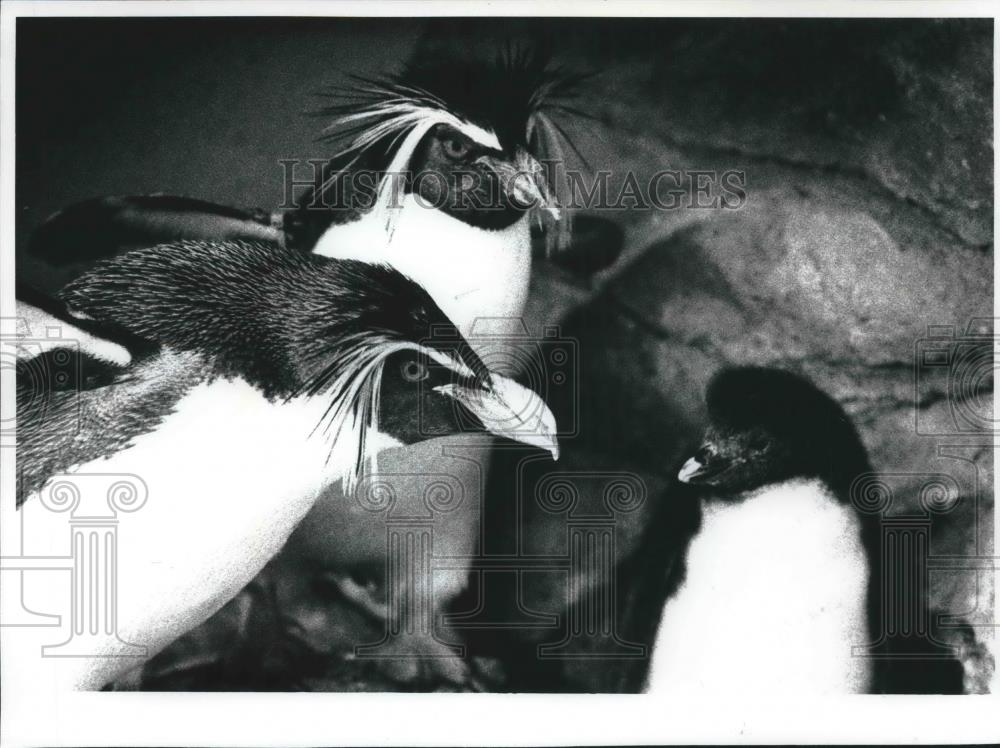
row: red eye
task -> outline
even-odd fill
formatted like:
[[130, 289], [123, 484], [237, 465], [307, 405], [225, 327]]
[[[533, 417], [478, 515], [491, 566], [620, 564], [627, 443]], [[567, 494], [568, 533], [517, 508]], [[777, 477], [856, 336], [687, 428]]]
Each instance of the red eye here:
[[455, 137], [449, 137], [442, 140], [442, 145], [445, 155], [450, 158], [456, 160], [461, 159], [467, 156], [471, 149], [471, 144], [466, 140]]

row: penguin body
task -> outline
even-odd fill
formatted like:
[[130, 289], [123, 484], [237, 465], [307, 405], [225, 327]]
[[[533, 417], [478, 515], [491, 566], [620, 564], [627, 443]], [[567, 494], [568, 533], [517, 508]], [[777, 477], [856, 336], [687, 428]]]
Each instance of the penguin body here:
[[128, 250], [184, 240], [238, 240], [279, 243], [283, 238], [280, 232], [266, 223], [267, 217], [261, 211], [249, 212], [201, 200], [173, 195], [156, 194], [137, 196], [113, 196], [94, 198], [70, 205], [50, 216], [31, 234], [26, 253], [54, 266], [79, 265]]
[[[416, 281], [446, 318], [467, 336], [478, 318], [502, 319], [488, 326], [489, 350], [496, 351], [495, 334], [518, 329], [528, 289], [531, 260], [531, 221], [560, 215], [536, 156], [561, 160], [564, 136], [541, 109], [570, 113], [557, 102], [575, 81], [568, 75], [546, 72], [544, 59], [519, 55], [496, 64], [473, 65], [468, 59], [449, 59], [408, 66], [401, 76], [364, 82], [336, 93], [337, 103], [325, 112], [334, 117], [333, 135], [342, 145], [300, 207], [258, 226], [258, 216], [234, 216], [177, 201], [186, 226], [203, 227], [211, 239], [239, 235], [286, 246], [287, 255], [384, 264]], [[266, 402], [291, 394], [273, 383], [286, 375], [269, 348], [283, 349], [271, 335], [263, 346], [255, 331], [236, 324], [225, 336], [238, 341], [214, 377], [224, 382], [249, 372], [251, 389], [263, 383]], [[162, 413], [199, 402], [185, 394], [204, 382], [197, 380], [182, 388], [166, 386], [149, 413], [136, 420], [128, 408], [122, 435], [99, 449], [98, 439], [88, 438], [74, 457], [74, 465], [106, 457], [98, 451], [131, 451], [153, 441], [142, 437], [150, 428], [180, 434]], [[142, 229], [140, 235], [192, 236], [173, 219], [163, 226], [160, 208], [173, 209], [172, 200], [160, 198], [136, 222], [132, 211], [102, 204], [103, 224], [109, 226], [97, 251], [86, 251], [87, 259], [131, 248], [132, 229]], [[427, 450], [403, 449], [386, 453], [379, 467], [389, 473], [456, 472], [462, 485], [470, 486], [469, 506], [477, 504], [480, 468], [455, 461], [427, 461]], [[199, 292], [209, 299], [218, 292], [213, 253], [182, 259], [190, 271], [205, 274]], [[451, 199], [436, 192], [443, 188], [433, 179], [403, 182], [397, 192], [393, 181], [364, 183], [372, 175], [359, 172], [445, 175]], [[51, 243], [82, 225], [92, 234], [89, 210], [59, 217], [59, 230], [45, 236]], [[342, 188], [361, 199], [359, 206], [339, 209], [326, 193]], [[333, 481], [321, 492], [323, 500], [344, 501], [351, 486]], [[439, 417], [437, 432], [405, 433], [404, 444], [453, 433]], [[479, 412], [485, 430], [498, 434], [506, 430], [497, 413]], [[532, 430], [554, 448], [554, 424], [541, 430], [528, 426], [518, 438], [530, 442]], [[466, 574], [456, 570], [452, 579], [434, 590], [439, 599], [450, 593], [443, 586], [464, 587]], [[347, 442], [357, 436], [348, 432], [336, 440], [346, 465], [348, 453], [364, 451]], [[569, 237], [563, 221], [546, 235], [556, 243]], [[404, 398], [394, 409], [383, 403], [386, 413], [409, 414], [412, 402]], [[488, 444], [488, 436], [462, 435], [461, 445]], [[277, 318], [284, 307], [304, 308], [299, 300], [284, 300], [271, 311]], [[38, 472], [42, 478], [60, 467], [40, 458]], [[240, 350], [263, 357], [265, 364], [243, 360]], [[474, 177], [471, 190], [461, 189], [466, 173]], [[70, 259], [61, 244], [49, 255]], [[258, 274], [250, 272], [243, 287], [252, 288]], [[280, 270], [290, 260], [272, 257]], [[240, 319], [240, 314], [225, 314], [226, 322]], [[294, 448], [295, 439], [283, 442], [286, 449]], [[249, 305], [253, 293], [238, 302]], [[182, 330], [185, 313], [176, 316]], [[517, 386], [500, 386], [511, 394]], [[263, 404], [251, 408], [267, 414]], [[171, 349], [161, 341], [159, 352]]]
[[[140, 433], [107, 454], [65, 466], [56, 475], [108, 475], [137, 476], [149, 490], [149, 500], [140, 510], [123, 519], [115, 553], [128, 568], [118, 568], [118, 633], [123, 641], [145, 646], [150, 655], [207, 618], [235, 596], [280, 549], [327, 485], [337, 482], [354, 459], [350, 449], [331, 449], [322, 439], [307, 439], [323, 412], [315, 397], [286, 401], [269, 400], [245, 381], [219, 379], [192, 385]], [[52, 513], [34, 494], [28, 494], [20, 510], [35, 553], [59, 555], [65, 534], [65, 518]], [[34, 583], [28, 590], [32, 609], [58, 611], [66, 598], [60, 588], [51, 591]], [[77, 686], [96, 687], [102, 683], [83, 681]]]
[[688, 487], [674, 493], [682, 500], [700, 501], [702, 518], [686, 549], [684, 578], [663, 606], [646, 686], [653, 693], [703, 692], [741, 694], [828, 695], [868, 692], [872, 687], [872, 660], [855, 655], [854, 648], [870, 644], [871, 552], [866, 521], [850, 501], [851, 482], [870, 470], [865, 451], [853, 426], [837, 404], [808, 381], [788, 372], [748, 367], [725, 370], [712, 379], [706, 395], [710, 423], [701, 448], [682, 468], [677, 478]]
[[[492, 374], [460, 336], [430, 340], [430, 329], [452, 324], [421, 287], [389, 267], [290, 253], [275, 246], [246, 243], [187, 242], [134, 251], [100, 263], [61, 292], [69, 315], [91, 328], [124, 329], [138, 345], [102, 364], [89, 354], [110, 345], [76, 347], [72, 329], [62, 336], [64, 347], [17, 359], [19, 506], [35, 554], [64, 554], [65, 518], [47, 509], [42, 498], [54, 477], [125, 474], [144, 482], [150, 500], [130, 518], [118, 539], [118, 633], [122, 640], [145, 646], [150, 656], [219, 609], [261, 570], [320, 496], [336, 483], [349, 487], [382, 449], [448, 434], [482, 430], [528, 442], [552, 441], [556, 426], [536, 396], [502, 376]], [[97, 687], [133, 661], [109, 657], [94, 663], [78, 663], [81, 671], [68, 679], [77, 687]], [[59, 585], [34, 585], [33, 610], [58, 610], [66, 591]], [[532, 411], [543, 420], [528, 424], [523, 417]]]
[[861, 540], [860, 521], [851, 508], [838, 501], [827, 486], [817, 479], [792, 479], [753, 490], [735, 500], [707, 500], [703, 506], [701, 526], [687, 547], [685, 580], [665, 606], [653, 650], [647, 690], [658, 693], [703, 691], [707, 693], [824, 694], [867, 692], [870, 682], [870, 660], [852, 656], [852, 647], [868, 642], [866, 600], [869, 568]]
[[314, 250], [316, 254], [344, 259], [385, 262], [420, 282], [464, 335], [469, 335], [478, 318], [515, 319], [520, 317], [527, 297], [531, 263], [530, 218], [526, 215], [509, 226], [494, 230], [484, 229], [464, 222], [442, 211], [421, 206], [413, 193], [404, 196], [392, 233], [388, 237], [381, 217], [370, 212], [349, 223], [334, 224], [323, 234]]

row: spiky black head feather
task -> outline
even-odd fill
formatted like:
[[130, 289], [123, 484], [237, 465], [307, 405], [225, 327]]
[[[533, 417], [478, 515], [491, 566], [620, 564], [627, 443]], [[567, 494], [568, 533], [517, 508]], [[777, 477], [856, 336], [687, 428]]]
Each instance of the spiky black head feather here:
[[454, 58], [435, 56], [415, 61], [408, 65], [399, 76], [398, 83], [405, 88], [426, 91], [463, 119], [496, 133], [503, 149], [509, 152], [519, 146], [534, 150], [528, 139], [528, 129], [534, 114], [547, 109], [554, 113], [580, 114], [566, 102], [573, 94], [575, 86], [586, 77], [552, 66], [549, 54], [525, 49], [514, 51], [508, 50], [493, 60], [471, 60], [458, 63]]
[[[494, 59], [457, 59], [441, 52], [411, 60], [399, 74], [379, 77], [351, 76], [352, 86], [330, 87], [324, 94], [338, 99], [337, 103], [318, 110], [318, 114], [339, 119], [387, 102], [408, 102], [420, 107], [441, 110], [496, 134], [503, 150], [511, 152], [519, 145], [535, 152], [537, 145], [529, 141], [529, 128], [534, 115], [546, 110], [558, 115], [587, 116], [569, 103], [579, 83], [587, 78], [588, 74], [574, 73], [553, 65], [549, 52], [526, 49], [514, 50], [509, 48]], [[334, 140], [349, 139], [371, 126], [371, 122], [353, 121], [330, 131], [326, 137]]]
[[[369, 434], [376, 432], [400, 445], [471, 431], [483, 431], [544, 448], [558, 458], [555, 418], [536, 394], [503, 376], [493, 375], [422, 287], [389, 266], [298, 253], [272, 244], [200, 241], [169, 244], [132, 251], [102, 262], [64, 288], [65, 316], [98, 332], [110, 328], [127, 332], [128, 350], [103, 339], [85, 348], [62, 336], [54, 352], [68, 362], [49, 374], [45, 351], [18, 358], [19, 459], [29, 467], [19, 486], [19, 502], [56, 472], [129, 449], [138, 437], [156, 429], [190, 391], [202, 385], [249, 385], [278, 408], [264, 408], [270, 416], [290, 406], [315, 419], [304, 440], [316, 434], [329, 449], [327, 464], [352, 492], [364, 468], [386, 444], [370, 449]], [[122, 355], [106, 359], [102, 377], [69, 376], [69, 362], [113, 351]], [[216, 424], [228, 418], [191, 405], [194, 415]], [[255, 426], [266, 431], [272, 426], [264, 416]], [[80, 422], [88, 438], [77, 439]]]

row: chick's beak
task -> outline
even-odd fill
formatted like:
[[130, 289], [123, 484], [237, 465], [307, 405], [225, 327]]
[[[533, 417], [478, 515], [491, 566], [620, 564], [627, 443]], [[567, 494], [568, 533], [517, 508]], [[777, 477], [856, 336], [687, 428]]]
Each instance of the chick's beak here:
[[486, 431], [501, 437], [546, 450], [557, 460], [559, 456], [556, 420], [549, 408], [538, 394], [506, 377], [494, 373], [491, 387], [470, 387], [459, 384], [451, 384], [435, 387], [435, 391], [452, 398], [473, 415]]
[[524, 209], [539, 207], [549, 212], [555, 220], [559, 218], [559, 207], [549, 193], [546, 183], [543, 167], [533, 156], [523, 149], [519, 149], [513, 161], [503, 159], [488, 155], [481, 156], [475, 161], [496, 173], [507, 196], [517, 206]]
[[689, 483], [704, 470], [704, 465], [695, 457], [690, 457], [683, 465], [678, 474], [678, 480], [683, 483]]
[[717, 451], [710, 443], [706, 443], [698, 450], [696, 454], [688, 459], [681, 468], [677, 477], [680, 482], [690, 484], [704, 484], [712, 482], [719, 474], [725, 472], [731, 465], [731, 461], [720, 456]]

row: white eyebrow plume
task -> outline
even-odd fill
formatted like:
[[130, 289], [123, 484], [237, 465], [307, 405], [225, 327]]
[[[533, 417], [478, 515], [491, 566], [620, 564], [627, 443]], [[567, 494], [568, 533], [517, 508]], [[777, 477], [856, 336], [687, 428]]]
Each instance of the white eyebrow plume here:
[[[501, 151], [500, 143], [495, 133], [458, 117], [444, 108], [433, 107], [398, 97], [394, 99], [372, 104], [353, 113], [344, 115], [330, 124], [323, 132], [331, 133], [347, 125], [355, 127], [360, 125], [365, 128], [344, 148], [336, 156], [363, 151], [387, 136], [400, 137], [412, 128], [419, 127], [425, 131], [436, 124], [447, 124], [483, 146]], [[371, 119], [370, 126], [363, 124]]]
[[[333, 160], [346, 158], [345, 165], [327, 177], [316, 189], [321, 193], [353, 167], [366, 151], [381, 142], [394, 155], [377, 187], [372, 217], [392, 237], [405, 181], [400, 177], [410, 170], [413, 157], [421, 140], [436, 124], [448, 125], [483, 147], [497, 151], [504, 150], [494, 129], [478, 125], [459, 115], [440, 97], [420, 87], [401, 82], [358, 79], [358, 85], [332, 89], [346, 98], [346, 102], [329, 107], [323, 113], [336, 115], [323, 132], [329, 137], [347, 143], [334, 155]], [[571, 215], [565, 208], [571, 204], [572, 191], [566, 168], [563, 141], [579, 154], [562, 127], [541, 110], [547, 105], [554, 112], [576, 114], [575, 110], [549, 100], [565, 94], [564, 89], [575, 84], [572, 77], [553, 72], [548, 79], [543, 75], [529, 82], [536, 87], [530, 98], [530, 110], [524, 135], [532, 156], [530, 161], [520, 157], [513, 166], [539, 190], [540, 198], [532, 209], [535, 219], [544, 230], [547, 252], [551, 254], [568, 247], [571, 236]], [[540, 166], [537, 157], [558, 165], [551, 174]], [[508, 61], [515, 69], [529, 61]]]
[[[400, 177], [411, 168], [411, 161], [420, 142], [433, 127], [441, 124], [448, 125], [482, 146], [495, 150], [503, 150], [495, 133], [458, 117], [445, 109], [416, 102], [397, 95], [393, 98], [368, 105], [358, 111], [341, 116], [325, 128], [324, 132], [333, 133], [344, 127], [363, 128], [346, 147], [335, 154], [334, 159], [350, 154], [354, 155], [344, 170], [350, 168], [367, 149], [386, 138], [391, 138], [392, 145], [402, 141], [380, 181], [373, 211], [375, 216], [391, 236], [393, 229], [394, 209], [399, 208], [403, 181]], [[339, 176], [339, 172], [329, 177], [331, 181]]]
[[321, 430], [330, 440], [331, 450], [329, 463], [339, 474], [346, 495], [353, 495], [364, 472], [377, 473], [377, 449], [370, 449], [371, 441], [368, 434], [378, 434], [382, 378], [386, 358], [401, 350], [419, 351], [463, 377], [475, 378], [474, 372], [462, 361], [445, 353], [409, 342], [398, 341], [379, 336], [366, 340], [345, 355], [346, 363], [341, 362], [341, 372], [327, 387], [312, 393], [331, 402], [313, 433]]

